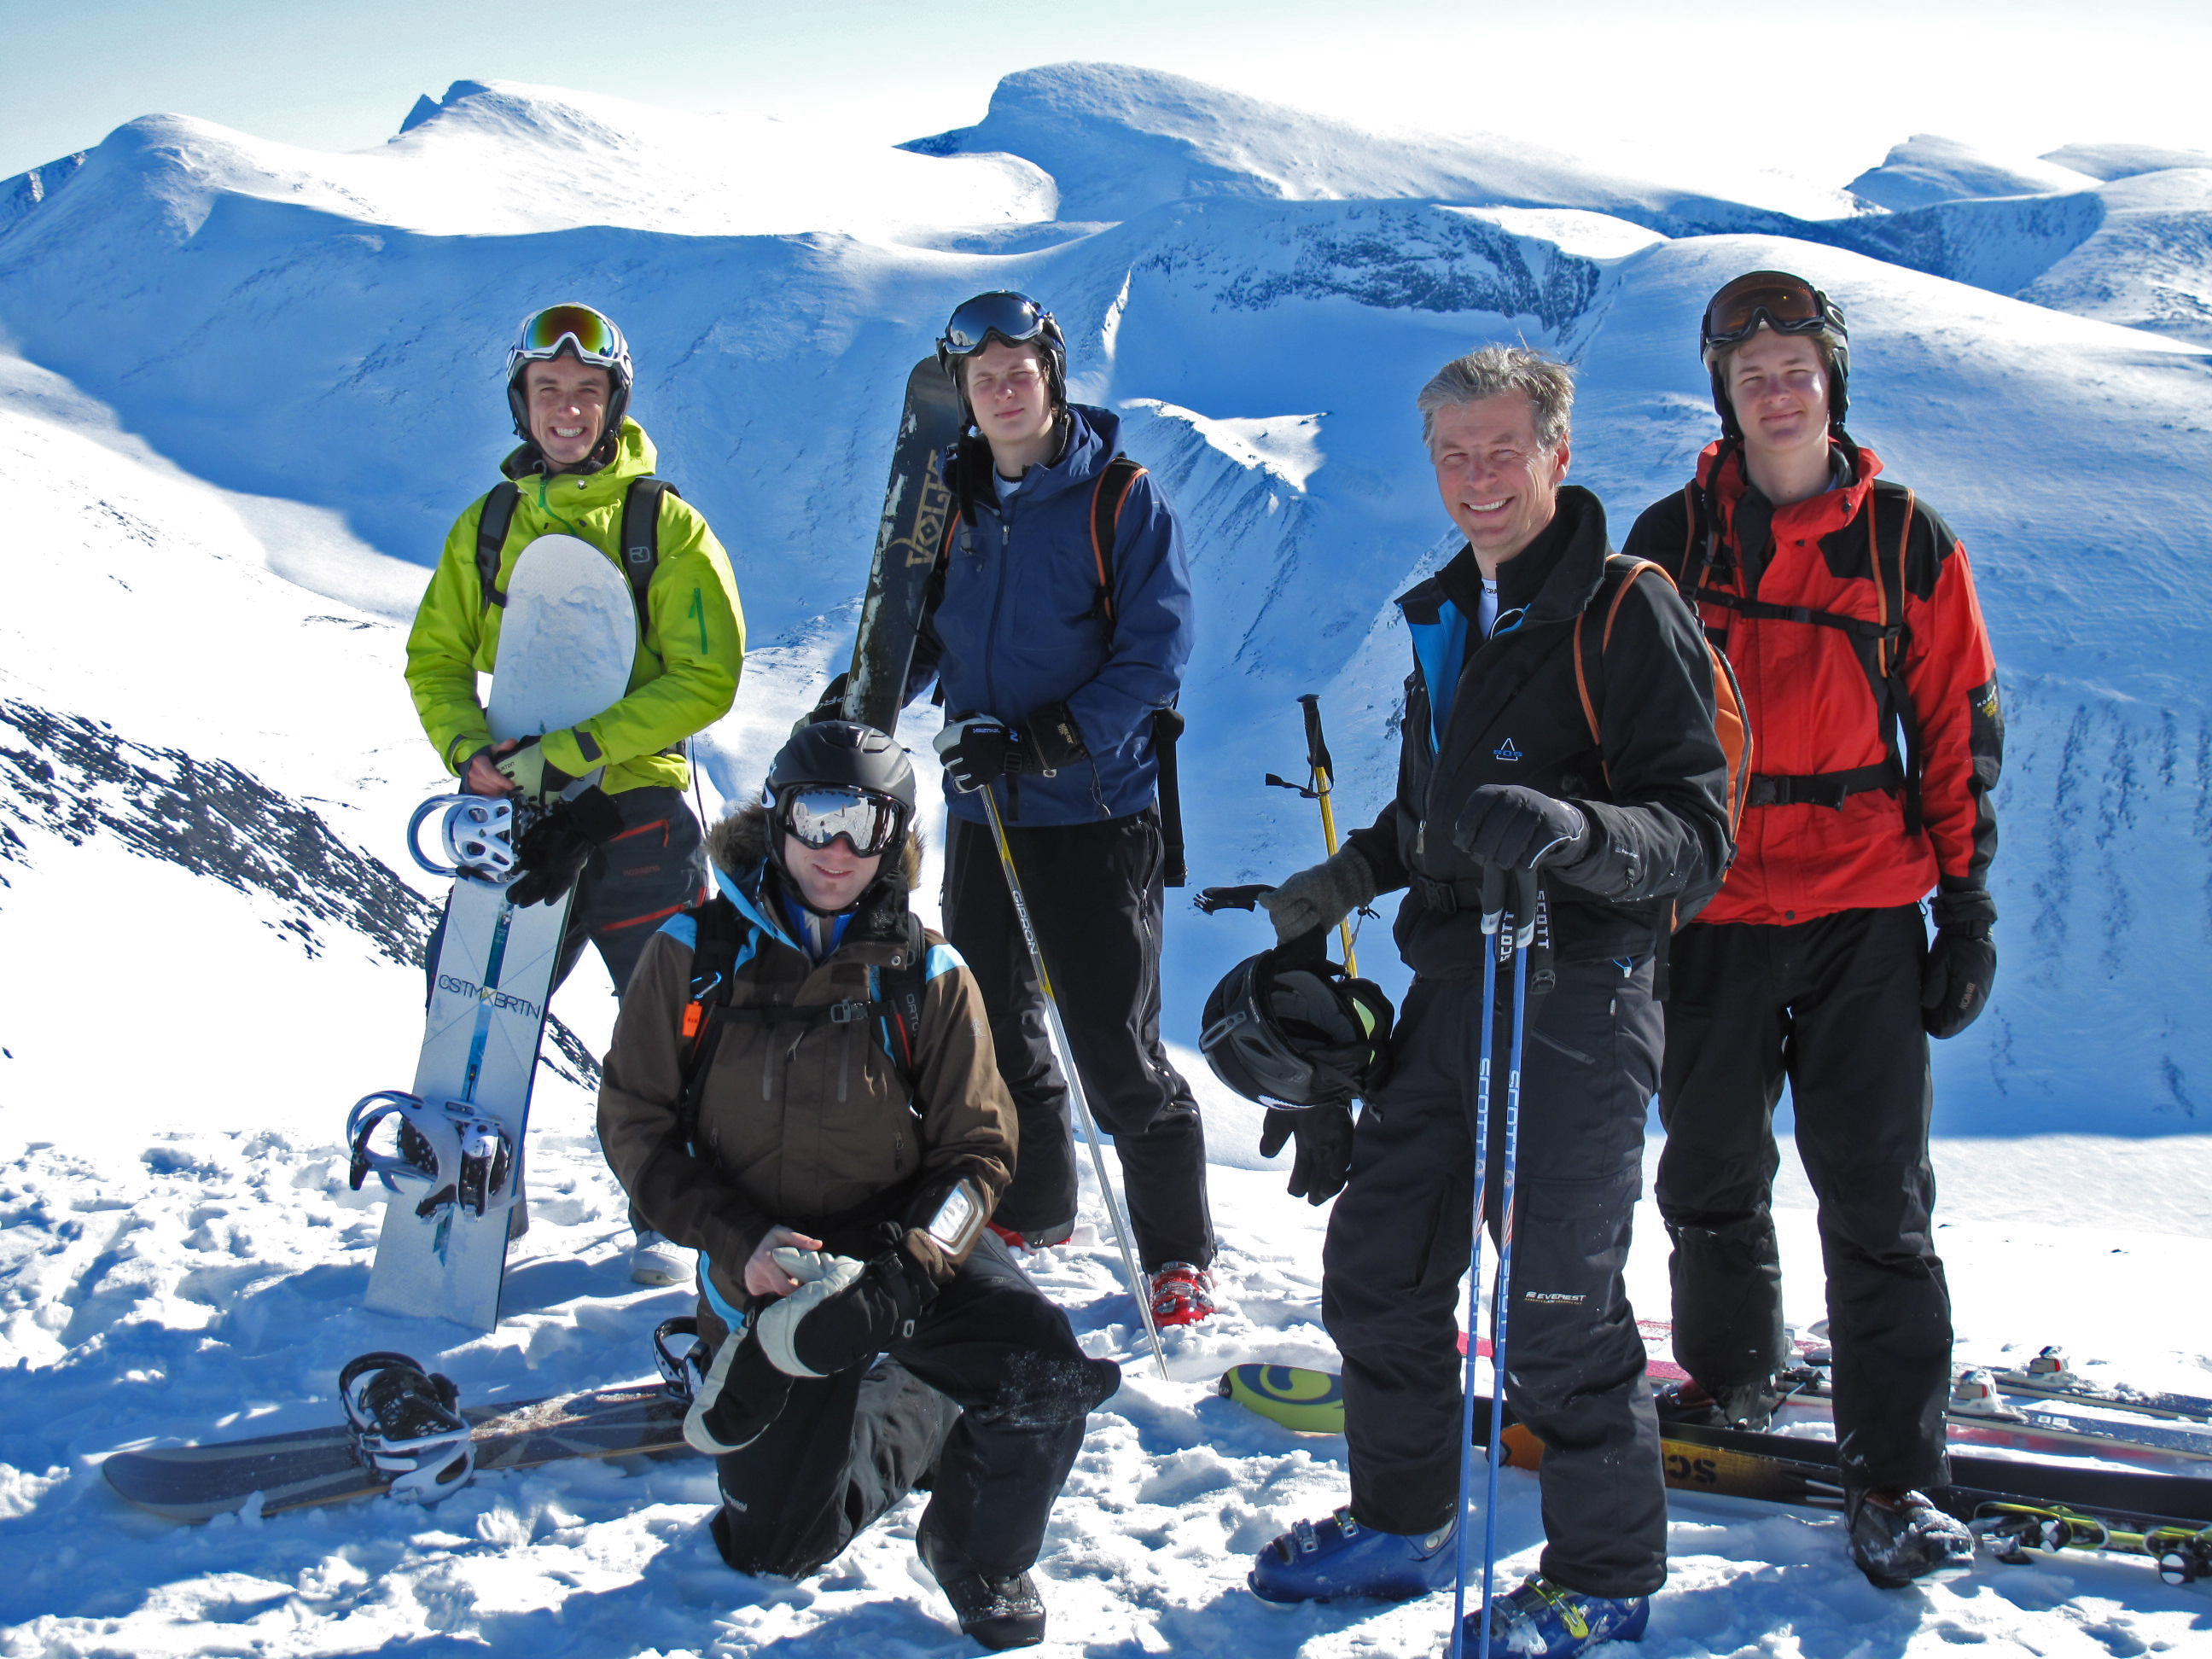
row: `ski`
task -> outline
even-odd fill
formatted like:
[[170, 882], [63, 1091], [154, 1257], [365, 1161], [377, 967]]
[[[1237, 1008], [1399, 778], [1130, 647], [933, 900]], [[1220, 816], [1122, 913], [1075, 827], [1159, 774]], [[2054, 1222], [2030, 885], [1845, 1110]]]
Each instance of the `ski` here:
[[[392, 1486], [392, 1475], [375, 1468], [354, 1425], [343, 1424], [226, 1442], [116, 1452], [104, 1462], [101, 1471], [109, 1486], [135, 1505], [175, 1520], [196, 1522], [246, 1508], [259, 1494], [258, 1512], [265, 1515], [384, 1493]], [[684, 1452], [683, 1420], [689, 1404], [664, 1382], [653, 1381], [507, 1404], [459, 1407], [459, 1416], [467, 1424], [475, 1474], [528, 1468], [562, 1460]]]
[[[1950, 1456], [1952, 1483], [1929, 1494], [1937, 1505], [1970, 1524], [2002, 1560], [2021, 1560], [2027, 1550], [2097, 1549], [2152, 1557], [2170, 1583], [2212, 1576], [2212, 1480], [2201, 1476], [2087, 1468], [2044, 1460], [1986, 1457], [1954, 1450]], [[1844, 1501], [1834, 1443], [1822, 1439], [1662, 1422], [1661, 1447], [1666, 1483], [1671, 1490], [1840, 1512]], [[1245, 1364], [1224, 1373], [1217, 1391], [1261, 1415], [1304, 1432], [1342, 1432], [1341, 1387], [1334, 1375], [1300, 1368]], [[1542, 1444], [1525, 1425], [1510, 1422], [1503, 1437], [1507, 1465], [1533, 1469], [1541, 1463]], [[1488, 1444], [1486, 1401], [1477, 1401], [1475, 1443]]]
[[[491, 1329], [497, 1324], [507, 1251], [524, 1184], [528, 1109], [568, 901], [515, 908], [506, 900], [522, 834], [551, 801], [544, 789], [502, 799], [456, 793], [423, 803], [409, 827], [409, 848], [426, 870], [453, 877], [412, 1089], [375, 1092], [357, 1103], [348, 1128], [354, 1188], [373, 1175], [390, 1194], [365, 1301], [380, 1310]], [[606, 554], [573, 536], [543, 536], [520, 551], [510, 576], [487, 719], [495, 738], [528, 738], [581, 721], [618, 701], [628, 684], [638, 645], [635, 612], [627, 580]], [[434, 815], [443, 863], [423, 856], [419, 832]], [[563, 793], [597, 782], [596, 773]]]
[[2212, 1398], [2177, 1393], [2136, 1389], [2123, 1384], [2100, 1386], [2072, 1371], [2063, 1348], [2046, 1346], [2024, 1365], [2008, 1368], [1989, 1367], [1998, 1388], [2005, 1394], [2059, 1402], [2072, 1403], [2149, 1416], [2212, 1424]]
[[920, 361], [910, 373], [853, 657], [846, 679], [844, 717], [892, 733], [901, 711], [926, 594], [954, 508], [941, 464], [945, 451], [961, 436], [962, 403], [951, 377], [933, 356]]

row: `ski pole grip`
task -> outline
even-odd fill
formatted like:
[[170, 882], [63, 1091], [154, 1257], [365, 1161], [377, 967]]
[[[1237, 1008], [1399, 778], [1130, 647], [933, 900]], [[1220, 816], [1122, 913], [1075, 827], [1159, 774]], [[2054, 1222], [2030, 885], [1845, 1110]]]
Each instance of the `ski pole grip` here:
[[1223, 909], [1255, 910], [1260, 896], [1274, 890], [1272, 884], [1263, 884], [1241, 886], [1216, 886], [1201, 889], [1194, 897], [1194, 906], [1204, 914], [1210, 915]]
[[1539, 902], [1539, 878], [1535, 868], [1516, 869], [1512, 873], [1514, 890], [1512, 905], [1515, 924], [1514, 943], [1517, 950], [1528, 950], [1535, 938]]
[[1486, 865], [1481, 867], [1481, 929], [1486, 934], [1494, 934], [1498, 931], [1501, 916], [1506, 903], [1506, 871], [1501, 866]]
[[1303, 710], [1310, 768], [1333, 780], [1334, 766], [1323, 734], [1317, 694], [1304, 694], [1298, 699]]

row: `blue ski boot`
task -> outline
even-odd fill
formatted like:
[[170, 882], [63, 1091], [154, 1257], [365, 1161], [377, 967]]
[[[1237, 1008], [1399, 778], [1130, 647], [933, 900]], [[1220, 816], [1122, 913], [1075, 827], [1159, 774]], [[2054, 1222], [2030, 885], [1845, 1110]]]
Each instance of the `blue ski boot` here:
[[1253, 1593], [1264, 1601], [1283, 1603], [1355, 1597], [1400, 1600], [1414, 1598], [1449, 1586], [1454, 1580], [1453, 1523], [1425, 1535], [1402, 1535], [1364, 1528], [1346, 1508], [1340, 1508], [1319, 1522], [1303, 1520], [1259, 1553], [1247, 1582]]
[[[1491, 1611], [1491, 1652], [1516, 1659], [1571, 1659], [1599, 1643], [1640, 1640], [1648, 1622], [1650, 1598], [1607, 1599], [1574, 1591], [1538, 1575], [1527, 1579], [1518, 1589], [1493, 1602]], [[1480, 1610], [1466, 1615], [1462, 1647], [1468, 1656], [1478, 1652]]]

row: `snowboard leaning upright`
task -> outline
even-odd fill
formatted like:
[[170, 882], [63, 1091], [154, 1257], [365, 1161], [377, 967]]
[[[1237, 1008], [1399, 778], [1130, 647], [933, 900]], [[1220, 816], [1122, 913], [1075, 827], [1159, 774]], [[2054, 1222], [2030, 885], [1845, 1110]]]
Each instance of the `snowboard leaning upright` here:
[[961, 398], [947, 371], [933, 356], [918, 362], [910, 373], [845, 696], [844, 717], [893, 733], [901, 710], [927, 592], [944, 544], [954, 505], [942, 465], [946, 452], [962, 434]]
[[[523, 1190], [525, 1131], [537, 1059], [568, 907], [567, 899], [518, 908], [507, 902], [507, 884], [462, 872], [455, 877], [445, 914], [413, 1093], [427, 1106], [496, 1125], [507, 1149], [501, 1201], [478, 1212], [455, 1194], [398, 1193], [388, 1203], [366, 1299], [369, 1307], [401, 1315], [444, 1317], [481, 1330], [496, 1327], [514, 1197]], [[544, 734], [586, 719], [616, 703], [626, 692], [638, 645], [634, 602], [625, 578], [605, 553], [575, 537], [541, 536], [519, 554], [508, 583], [487, 720], [495, 741]], [[541, 800], [518, 804], [526, 817]]]

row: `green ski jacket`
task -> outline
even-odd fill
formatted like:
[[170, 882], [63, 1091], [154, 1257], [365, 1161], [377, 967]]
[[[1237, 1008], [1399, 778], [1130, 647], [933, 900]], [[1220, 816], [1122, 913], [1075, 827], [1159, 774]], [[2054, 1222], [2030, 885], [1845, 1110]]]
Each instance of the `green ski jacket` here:
[[[720, 720], [732, 708], [743, 664], [745, 629], [727, 554], [698, 512], [672, 492], [663, 496], [659, 519], [659, 559], [648, 590], [649, 623], [623, 697], [592, 717], [541, 739], [548, 761], [576, 775], [604, 764], [603, 787], [611, 793], [655, 785], [686, 787], [690, 778], [680, 743]], [[484, 498], [478, 498], [456, 520], [417, 612], [408, 641], [406, 676], [423, 728], [448, 769], [460, 775], [470, 756], [491, 740], [476, 677], [495, 670], [502, 610], [485, 604], [475, 559]], [[630, 480], [653, 472], [657, 452], [639, 424], [625, 418], [615, 459], [594, 474], [552, 476], [517, 471], [526, 449], [511, 455], [501, 469], [520, 485], [520, 495], [505, 540], [498, 580], [503, 590], [520, 550], [544, 534], [572, 534], [601, 550], [617, 566], [623, 504]]]

